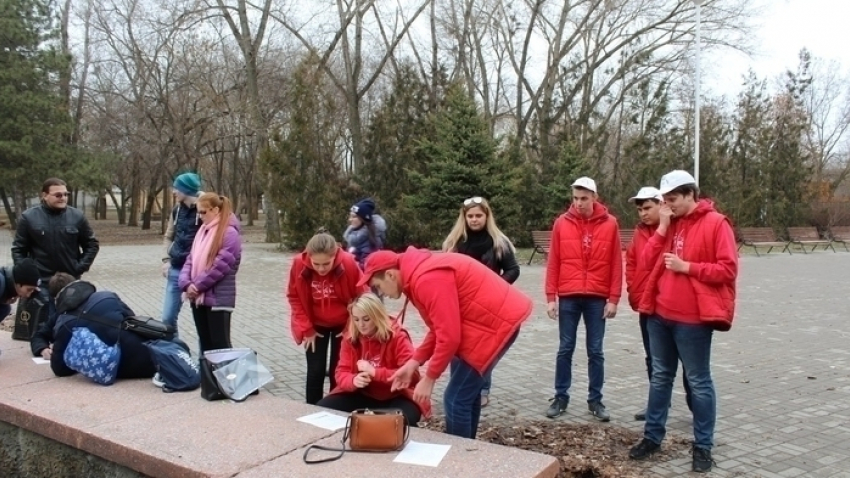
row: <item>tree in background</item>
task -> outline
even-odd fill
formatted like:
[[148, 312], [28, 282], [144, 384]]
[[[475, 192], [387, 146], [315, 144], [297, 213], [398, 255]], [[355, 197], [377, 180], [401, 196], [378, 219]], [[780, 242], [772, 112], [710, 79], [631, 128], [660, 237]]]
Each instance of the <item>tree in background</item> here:
[[519, 179], [519, 171], [497, 154], [498, 143], [489, 132], [489, 126], [479, 112], [475, 103], [461, 83], [455, 83], [449, 87], [443, 106], [430, 117], [427, 129], [432, 132], [419, 143], [417, 150], [419, 158], [426, 163], [426, 173], [411, 171], [410, 177], [417, 190], [405, 198], [408, 204], [426, 228], [422, 233], [422, 241], [436, 247], [450, 230], [457, 216], [457, 212], [466, 198], [480, 196], [488, 198], [497, 210], [501, 210], [501, 204], [507, 204], [515, 198], [515, 188]]
[[294, 74], [290, 88], [291, 114], [288, 124], [273, 137], [272, 146], [261, 154], [261, 164], [270, 179], [267, 194], [271, 195], [272, 202], [281, 208], [281, 223], [282, 243], [289, 248], [301, 250], [316, 230], [323, 227], [340, 239], [344, 226], [351, 195], [347, 179], [343, 177], [334, 130], [337, 107], [332, 97], [326, 94], [327, 88], [323, 70], [316, 68], [315, 58], [309, 58], [302, 63]]
[[69, 58], [61, 53], [57, 44], [58, 31], [53, 22], [49, 2], [41, 0], [0, 0], [0, 64], [0, 157], [3, 166], [0, 170], [0, 192], [8, 216], [14, 224], [15, 217], [7, 200], [8, 194], [13, 194], [17, 213], [24, 209], [26, 198], [37, 193], [43, 180], [59, 171], [67, 171], [75, 152], [66, 143], [73, 127], [58, 86], [58, 76], [68, 68]]

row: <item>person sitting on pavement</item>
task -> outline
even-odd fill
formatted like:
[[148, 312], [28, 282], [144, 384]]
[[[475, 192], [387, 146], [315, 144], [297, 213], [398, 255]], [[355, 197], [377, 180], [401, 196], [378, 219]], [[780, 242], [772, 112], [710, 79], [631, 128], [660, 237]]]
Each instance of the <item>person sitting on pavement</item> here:
[[409, 387], [393, 392], [390, 378], [395, 371], [413, 357], [414, 348], [410, 337], [399, 321], [392, 319], [378, 296], [369, 292], [357, 297], [350, 307], [350, 319], [342, 342], [339, 361], [335, 373], [337, 386], [325, 397], [318, 402], [317, 406], [348, 412], [363, 408], [376, 409], [395, 408], [401, 410], [410, 426], [416, 426], [421, 417], [430, 415], [430, 402], [418, 403], [413, 400], [413, 390], [419, 378], [417, 373]]
[[36, 263], [33, 259], [25, 258], [20, 261], [13, 267], [0, 267], [0, 320], [5, 319], [12, 311], [12, 305], [16, 302], [18, 298], [27, 298], [38, 290], [38, 284], [40, 276]]
[[[152, 378], [155, 372], [154, 363], [142, 337], [132, 332], [120, 329], [120, 323], [125, 319], [136, 315], [119, 297], [116, 293], [109, 291], [97, 291], [91, 283], [76, 279], [68, 273], [57, 273], [49, 281], [50, 295], [56, 298], [56, 317], [42, 324], [31, 341], [31, 349], [34, 356], [40, 356], [50, 361], [52, 370], [56, 376], [65, 377], [78, 373], [65, 364], [64, 352], [72, 337], [72, 332], [75, 327], [85, 327], [95, 334], [102, 342], [109, 346], [120, 344], [121, 354], [118, 370], [117, 378]], [[112, 326], [100, 322], [110, 322], [116, 324]], [[98, 321], [90, 320], [86, 317], [95, 317]]]

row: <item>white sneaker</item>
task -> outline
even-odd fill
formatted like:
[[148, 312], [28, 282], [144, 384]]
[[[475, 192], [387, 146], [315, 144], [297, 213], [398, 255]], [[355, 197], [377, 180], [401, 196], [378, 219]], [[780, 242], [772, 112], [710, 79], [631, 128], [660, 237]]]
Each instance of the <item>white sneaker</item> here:
[[156, 386], [160, 388], [161, 388], [165, 385], [161, 378], [160, 374], [158, 372], [153, 376], [152, 381], [152, 383]]

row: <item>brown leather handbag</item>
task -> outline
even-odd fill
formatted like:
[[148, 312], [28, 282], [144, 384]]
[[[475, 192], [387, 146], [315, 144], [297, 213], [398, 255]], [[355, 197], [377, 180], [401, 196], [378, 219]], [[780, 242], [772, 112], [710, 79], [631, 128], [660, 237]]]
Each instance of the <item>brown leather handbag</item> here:
[[[342, 438], [342, 448], [334, 448], [317, 445], [312, 445], [305, 450], [303, 457], [303, 461], [308, 464], [330, 462], [341, 458], [346, 451], [367, 452], [388, 452], [400, 450], [405, 446], [409, 436], [409, 426], [401, 410], [395, 409], [376, 410], [364, 409], [352, 411], [349, 417]], [[314, 449], [339, 452], [336, 456], [314, 460], [308, 459], [308, 453]]]

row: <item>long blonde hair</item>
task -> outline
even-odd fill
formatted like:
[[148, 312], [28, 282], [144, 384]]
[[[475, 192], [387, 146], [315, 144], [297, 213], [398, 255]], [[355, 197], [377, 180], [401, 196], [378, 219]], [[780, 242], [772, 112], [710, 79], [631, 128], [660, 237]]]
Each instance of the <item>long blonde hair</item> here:
[[481, 197], [475, 197], [465, 200], [461, 207], [457, 221], [443, 243], [442, 248], [443, 252], [455, 252], [459, 243], [467, 241], [467, 224], [465, 216], [466, 212], [473, 208], [478, 207], [485, 213], [486, 219], [486, 229], [493, 241], [496, 257], [497, 259], [501, 259], [504, 254], [508, 252], [516, 252], [512, 243], [508, 238], [497, 226], [492, 210], [487, 200]]
[[364, 293], [354, 300], [349, 306], [349, 318], [348, 327], [351, 342], [357, 343], [361, 335], [353, 319], [353, 309], [357, 308], [363, 311], [366, 315], [375, 325], [377, 329], [374, 336], [381, 342], [388, 342], [393, 333], [392, 328], [392, 321], [387, 312], [386, 308], [377, 295], [370, 293]]
[[229, 226], [233, 209], [230, 200], [225, 196], [221, 196], [212, 192], [206, 192], [199, 197], [197, 201], [198, 206], [207, 209], [218, 207], [220, 209], [219, 216], [219, 221], [215, 230], [207, 261], [207, 267], [211, 267], [223, 244], [225, 234]]

